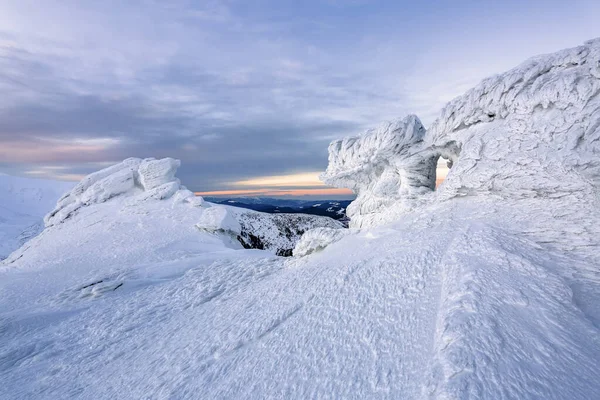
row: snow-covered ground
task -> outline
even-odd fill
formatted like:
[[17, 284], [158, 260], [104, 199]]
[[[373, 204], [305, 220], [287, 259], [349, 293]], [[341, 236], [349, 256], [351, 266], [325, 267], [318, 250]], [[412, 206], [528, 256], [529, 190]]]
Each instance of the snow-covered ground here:
[[37, 179], [16, 177], [0, 174], [0, 260], [4, 259], [13, 251], [17, 249], [30, 238], [38, 234], [43, 228], [43, 218], [46, 213], [53, 208], [59, 197], [74, 185], [70, 183]]
[[[276, 257], [275, 252], [244, 249], [238, 238], [246, 228], [254, 232], [273, 231], [276, 222], [263, 222], [260, 212], [252, 214], [258, 228], [249, 223], [244, 210], [208, 204], [190, 194], [175, 178], [176, 160], [130, 160], [85, 179], [62, 199], [46, 220], [47, 228], [0, 264], [0, 398], [216, 398], [595, 399], [600, 392], [600, 196], [600, 41], [531, 60], [507, 73], [494, 77], [452, 102], [426, 132], [414, 115], [330, 145], [330, 165], [322, 178], [333, 184], [353, 187], [359, 197], [348, 209], [352, 229], [341, 231], [317, 220], [296, 246], [293, 258]], [[435, 176], [430, 176], [440, 156], [450, 159], [452, 167], [445, 182], [434, 192]]]

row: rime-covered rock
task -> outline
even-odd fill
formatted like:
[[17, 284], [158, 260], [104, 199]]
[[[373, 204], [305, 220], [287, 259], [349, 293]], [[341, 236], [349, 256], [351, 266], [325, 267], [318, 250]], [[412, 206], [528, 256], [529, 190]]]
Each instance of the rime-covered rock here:
[[329, 164], [326, 172], [321, 175], [321, 179], [327, 184], [338, 187], [346, 187], [351, 189], [357, 194], [357, 198], [347, 209], [347, 214], [351, 219], [351, 227], [357, 227], [373, 224], [373, 220], [386, 209], [393, 206], [410, 207], [410, 201], [433, 191], [435, 187], [435, 172], [437, 157], [430, 153], [421, 154], [415, 151], [422, 142], [426, 131], [418, 117], [411, 115], [405, 118], [381, 124], [378, 128], [370, 130], [359, 136], [349, 137], [332, 142], [329, 147]]
[[175, 181], [179, 182], [175, 177], [176, 171], [181, 166], [181, 161], [170, 158], [165, 158], [160, 160], [146, 159], [141, 162], [138, 169], [139, 179], [140, 183], [145, 190], [148, 191], [168, 183], [175, 182]]
[[534, 57], [508, 72], [488, 78], [471, 90], [450, 102], [442, 111], [440, 116], [429, 129], [426, 136], [427, 148], [436, 150], [454, 160], [453, 167], [440, 192], [443, 198], [468, 195], [494, 195], [506, 198], [553, 197], [595, 192], [600, 184], [600, 38], [580, 46], [547, 55]]
[[149, 200], [162, 200], [170, 198], [177, 193], [181, 191], [178, 197], [182, 202], [187, 202], [199, 207], [203, 203], [202, 199], [196, 199], [193, 193], [181, 186], [180, 181], [175, 176], [181, 161], [170, 158], [157, 160], [153, 159], [147, 159], [129, 158], [120, 163], [88, 175], [70, 191], [60, 198], [54, 210], [47, 214], [44, 220], [46, 226], [51, 226], [63, 222], [82, 207], [105, 202], [117, 196], [126, 197], [129, 205], [136, 205]]
[[[578, 47], [536, 57], [505, 73], [487, 79], [465, 94], [448, 103], [432, 126], [426, 132], [414, 115], [385, 125], [362, 135], [332, 142], [329, 148], [329, 166], [321, 178], [326, 184], [353, 189], [358, 197], [348, 208], [351, 228], [391, 222], [415, 207], [460, 196], [492, 196], [509, 199], [573, 197], [580, 200], [595, 198], [600, 182], [600, 38]], [[435, 182], [435, 167], [440, 156], [448, 159], [452, 169], [437, 193], [433, 194]]]

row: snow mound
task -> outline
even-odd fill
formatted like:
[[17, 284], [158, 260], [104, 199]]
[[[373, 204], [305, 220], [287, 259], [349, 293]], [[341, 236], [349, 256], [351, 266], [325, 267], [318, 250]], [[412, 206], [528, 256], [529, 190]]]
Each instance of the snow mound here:
[[[386, 223], [396, 219], [404, 213], [426, 204], [459, 196], [491, 196], [516, 199], [571, 196], [593, 198], [600, 184], [600, 38], [575, 48], [532, 58], [509, 72], [486, 79], [472, 90], [450, 102], [426, 132], [415, 115], [386, 124], [362, 135], [332, 142], [329, 148], [329, 166], [321, 178], [326, 184], [353, 189], [358, 197], [348, 208], [351, 228]], [[440, 157], [447, 159], [451, 171], [435, 196], [435, 168]]]
[[152, 199], [161, 200], [170, 198], [177, 193], [176, 201], [190, 203], [194, 206], [201, 206], [204, 200], [195, 197], [193, 193], [183, 187], [175, 176], [181, 161], [170, 158], [160, 159], [149, 159], [129, 158], [117, 164], [91, 174], [87, 176], [69, 192], [62, 196], [54, 209], [43, 219], [47, 227], [61, 223], [83, 207], [106, 202], [111, 199], [118, 196], [128, 197], [132, 205]]
[[213, 233], [225, 233], [235, 237], [241, 233], [241, 226], [232, 213], [228, 208], [221, 206], [215, 206], [205, 210], [201, 215], [200, 219], [196, 226], [199, 229]]
[[351, 231], [347, 229], [317, 228], [307, 231], [296, 245], [293, 251], [293, 255], [296, 257], [302, 257], [312, 253], [320, 251], [324, 249], [328, 246], [338, 241], [350, 233]]

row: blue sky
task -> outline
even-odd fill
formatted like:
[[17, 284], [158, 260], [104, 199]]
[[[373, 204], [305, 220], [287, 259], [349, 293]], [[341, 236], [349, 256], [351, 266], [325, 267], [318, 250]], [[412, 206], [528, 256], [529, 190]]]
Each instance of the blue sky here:
[[350, 134], [356, 134], [387, 119], [417, 113], [427, 126], [445, 103], [489, 75], [509, 69], [530, 56], [574, 46], [599, 35], [600, 1], [364, 1], [358, 0], [280, 1], [160, 1], [156, 0], [106, 1], [0, 1], [0, 161], [0, 173], [71, 180], [128, 157], [178, 157], [183, 162], [179, 175], [185, 185], [196, 191], [322, 189], [306, 178], [326, 168], [328, 141]]

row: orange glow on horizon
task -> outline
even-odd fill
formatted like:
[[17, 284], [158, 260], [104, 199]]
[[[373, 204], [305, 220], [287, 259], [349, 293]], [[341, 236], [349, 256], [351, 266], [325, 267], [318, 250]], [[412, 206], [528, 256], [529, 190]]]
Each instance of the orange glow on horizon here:
[[268, 187], [287, 187], [291, 186], [296, 187], [303, 187], [326, 186], [319, 180], [319, 172], [310, 172], [308, 173], [302, 173], [285, 175], [257, 177], [255, 178], [233, 182], [232, 185], [236, 186], [253, 187], [259, 187], [263, 188]]
[[[322, 196], [333, 195], [337, 196], [344, 195], [352, 196], [355, 194], [349, 189], [332, 188], [325, 186], [318, 178], [319, 174], [318, 172], [284, 175], [258, 177], [246, 180], [240, 180], [229, 184], [239, 187], [247, 187], [247, 189], [234, 189], [200, 192], [196, 192], [195, 195], [206, 196]], [[445, 163], [439, 163], [436, 173], [437, 177], [436, 182], [436, 189], [443, 182], [449, 171]], [[296, 187], [293, 189], [278, 189], [281, 187]], [[316, 186], [323, 186], [323, 188], [313, 188]], [[313, 187], [306, 189], [302, 187]]]
[[347, 195], [352, 196], [353, 192], [348, 189], [326, 188], [322, 189], [301, 189], [279, 190], [266, 189], [244, 190], [227, 190], [203, 192], [195, 192], [196, 195], [205, 196], [225, 196], [229, 195], [236, 196], [241, 196], [245, 195], [250, 196], [309, 196], [332, 195]]

